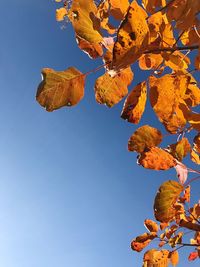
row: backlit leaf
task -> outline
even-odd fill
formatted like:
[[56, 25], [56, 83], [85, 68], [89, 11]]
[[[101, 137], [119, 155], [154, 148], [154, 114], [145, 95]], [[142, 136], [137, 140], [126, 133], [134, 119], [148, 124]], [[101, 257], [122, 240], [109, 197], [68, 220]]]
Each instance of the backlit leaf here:
[[174, 144], [171, 144], [168, 148], [168, 152], [179, 161], [182, 161], [185, 156], [191, 151], [191, 147], [189, 142], [187, 138], [182, 138], [181, 140]]
[[145, 109], [146, 101], [147, 97], [146, 82], [141, 82], [134, 87], [127, 97], [124, 103], [123, 109], [121, 115], [121, 117], [129, 122], [137, 124], [140, 120], [142, 116]]
[[130, 84], [133, 78], [133, 74], [130, 68], [128, 68], [123, 70], [119, 73], [116, 76], [112, 77], [107, 73], [106, 73], [98, 78], [95, 83], [95, 93], [96, 101], [101, 104], [105, 104], [109, 107], [111, 107], [119, 102], [128, 92], [127, 86]]
[[143, 250], [151, 241], [157, 237], [157, 234], [154, 232], [150, 233], [145, 233], [142, 235], [136, 237], [136, 239], [132, 240], [131, 244], [131, 248], [136, 251], [139, 252]]
[[191, 112], [188, 117], [188, 122], [191, 124], [193, 128], [200, 132], [200, 113], [193, 113]]
[[101, 45], [97, 43], [93, 43], [93, 44], [84, 39], [83, 39], [78, 36], [77, 35], [76, 40], [78, 44], [78, 47], [87, 54], [88, 54], [90, 58], [94, 59], [103, 55], [103, 49]]
[[198, 252], [196, 251], [192, 252], [189, 254], [188, 260], [190, 261], [193, 261], [198, 258]]
[[111, 14], [115, 19], [119, 20], [123, 19], [124, 16], [127, 11], [127, 10], [129, 6], [129, 1], [127, 0], [122, 0], [124, 1], [118, 0], [109, 0], [110, 6], [110, 10]]
[[178, 179], [181, 184], [184, 184], [186, 182], [188, 175], [188, 171], [187, 167], [183, 164], [181, 162], [177, 161], [177, 165], [174, 167], [176, 170]]
[[100, 26], [99, 24], [99, 20], [96, 16], [97, 10], [97, 8], [93, 0], [86, 0], [88, 1], [82, 0], [73, 0], [72, 3], [71, 7], [68, 13], [68, 16], [72, 24], [77, 35], [81, 38], [86, 40], [90, 43], [100, 43], [102, 40], [102, 36], [99, 30]]
[[73, 106], [79, 103], [79, 101], [83, 98], [84, 94], [84, 87], [85, 75], [75, 68], [71, 67], [64, 71], [55, 71], [52, 69], [46, 68], [42, 70], [43, 80], [39, 85], [37, 93], [36, 98], [40, 105], [46, 108], [47, 111], [52, 111], [60, 108], [64, 106]]
[[189, 64], [190, 64], [190, 59], [185, 55], [179, 51], [176, 51], [172, 54], [171, 52], [167, 53], [168, 52], [162, 53], [162, 55], [165, 60], [165, 65], [169, 67], [174, 70], [187, 69]]
[[152, 249], [145, 252], [143, 259], [143, 267], [168, 267], [169, 259], [168, 260], [169, 252], [168, 250], [160, 250]]
[[125, 68], [136, 61], [142, 54], [148, 44], [149, 35], [149, 31], [146, 20], [147, 15], [143, 9], [137, 4], [136, 0], [134, 0], [129, 7], [126, 15], [119, 28], [117, 35], [117, 39], [114, 45], [113, 52], [113, 57], [112, 68], [117, 71], [117, 70]]
[[63, 21], [65, 16], [67, 15], [67, 11], [66, 8], [62, 7], [63, 8], [56, 9], [56, 20], [59, 21]]
[[170, 252], [169, 256], [172, 266], [176, 266], [179, 262], [179, 254], [177, 250]]
[[151, 232], [153, 232], [157, 233], [159, 229], [159, 228], [156, 222], [153, 221], [149, 219], [146, 219], [144, 222], [145, 227]]
[[147, 11], [147, 12], [152, 13], [154, 12], [156, 8], [160, 7], [160, 8], [165, 6], [166, 4], [166, 0], [142, 0], [142, 4]]
[[147, 70], [154, 69], [158, 68], [163, 61], [163, 57], [159, 54], [146, 54], [142, 55], [139, 59], [139, 67], [143, 70]]
[[185, 103], [189, 106], [194, 107], [200, 104], [200, 90], [198, 86], [197, 87], [197, 82], [191, 74], [188, 74], [189, 80], [190, 78], [185, 94], [184, 99]]
[[150, 148], [159, 145], [162, 141], [162, 135], [160, 131], [159, 130], [148, 125], [143, 125], [142, 127], [138, 128], [130, 138], [128, 142], [128, 150], [131, 151], [137, 151], [135, 152], [141, 153], [148, 148]]
[[182, 185], [175, 181], [171, 180], [164, 182], [160, 187], [156, 195], [154, 203], [154, 211], [155, 217], [158, 221], [163, 222], [169, 222], [174, 218], [175, 214], [175, 210], [173, 206], [180, 194], [184, 189]]
[[167, 152], [157, 147], [153, 147], [148, 150], [143, 152], [142, 153], [138, 160], [138, 164], [140, 164], [145, 168], [157, 170], [166, 170], [173, 167], [177, 164], [173, 156], [172, 156]]

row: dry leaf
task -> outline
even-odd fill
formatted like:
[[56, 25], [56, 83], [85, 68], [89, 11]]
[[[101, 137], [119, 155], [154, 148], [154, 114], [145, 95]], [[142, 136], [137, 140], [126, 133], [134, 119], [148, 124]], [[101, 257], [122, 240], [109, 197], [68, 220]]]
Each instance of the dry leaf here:
[[145, 233], [142, 235], [136, 237], [136, 239], [134, 239], [131, 243], [131, 248], [135, 251], [139, 252], [143, 250], [151, 241], [157, 237], [157, 234], [153, 232], [154, 233]]
[[172, 266], [176, 266], [179, 262], [179, 254], [177, 250], [170, 252], [169, 256]]
[[67, 11], [66, 8], [62, 7], [63, 8], [56, 9], [56, 20], [59, 21], [63, 21], [66, 15], [67, 15]]
[[144, 222], [144, 224], [148, 231], [149, 230], [150, 232], [154, 232], [157, 233], [159, 229], [159, 228], [156, 222], [153, 221], [149, 219], [146, 219]]
[[46, 68], [42, 70], [43, 80], [40, 84], [38, 88], [36, 98], [40, 105], [46, 108], [47, 111], [52, 111], [60, 108], [64, 106], [73, 106], [79, 103], [82, 98], [83, 98], [84, 94], [84, 86], [85, 76], [80, 71], [73, 67], [71, 67], [64, 71], [55, 71], [52, 69]]
[[135, 151], [139, 153], [141, 153], [145, 150], [152, 147], [159, 145], [162, 141], [162, 135], [160, 131], [159, 130], [148, 125], [143, 125], [142, 127], [138, 128], [130, 138], [128, 142], [128, 150], [131, 151]]
[[145, 109], [146, 101], [147, 97], [146, 82], [141, 82], [134, 87], [127, 97], [124, 103], [123, 109], [121, 115], [121, 117], [129, 122], [137, 124], [140, 120], [142, 116]]
[[181, 140], [174, 144], [169, 145], [167, 151], [174, 157], [179, 161], [182, 161], [185, 156], [191, 151], [191, 147], [189, 142], [187, 138], [182, 138]]

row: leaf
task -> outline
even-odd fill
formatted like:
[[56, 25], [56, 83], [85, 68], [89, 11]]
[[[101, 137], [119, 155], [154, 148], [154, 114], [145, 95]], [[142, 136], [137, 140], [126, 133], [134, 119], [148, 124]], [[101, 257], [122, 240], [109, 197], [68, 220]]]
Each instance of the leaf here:
[[95, 43], [93, 44], [84, 39], [83, 39], [78, 36], [77, 35], [76, 40], [78, 44], [78, 47], [90, 57], [90, 58], [95, 59], [98, 57], [101, 57], [103, 54], [103, 49], [101, 45], [97, 43]]
[[173, 248], [178, 244], [182, 243], [182, 240], [183, 232], [179, 232], [178, 234], [173, 237], [169, 239], [168, 244]]
[[169, 251], [167, 250], [160, 250], [152, 249], [145, 252], [143, 259], [143, 267], [168, 267], [168, 265], [169, 259], [168, 261]]
[[193, 147], [196, 152], [200, 153], [200, 133], [199, 133], [194, 137], [193, 142]]
[[43, 81], [39, 84], [36, 99], [41, 106], [45, 107], [47, 111], [52, 111], [60, 108], [64, 106], [73, 106], [79, 103], [82, 98], [83, 98], [84, 94], [84, 87], [85, 75], [75, 68], [71, 67], [64, 71], [54, 71], [53, 69], [45, 68], [42, 71]]
[[110, 12], [113, 17], [118, 20], [122, 20], [125, 14], [126, 13], [129, 6], [129, 1], [127, 0], [122, 0], [124, 1], [118, 0], [109, 0], [110, 6]]
[[157, 170], [166, 170], [173, 167], [177, 164], [173, 156], [172, 156], [167, 152], [157, 147], [153, 147], [148, 150], [143, 152], [140, 156], [138, 160], [138, 164], [142, 165], [145, 168]]
[[182, 161], [185, 156], [191, 151], [191, 147], [189, 142], [187, 138], [182, 138], [181, 140], [174, 144], [169, 145], [167, 151], [174, 157], [179, 161]]
[[200, 218], [200, 204], [195, 204], [191, 209], [190, 207], [190, 212], [192, 221], [196, 222], [196, 219]]
[[190, 156], [191, 156], [191, 160], [195, 163], [199, 165], [200, 163], [200, 155], [193, 150], [192, 149]]
[[196, 30], [195, 29], [196, 26], [196, 29], [199, 29], [200, 23], [198, 19], [195, 19], [194, 25], [195, 26], [188, 29], [183, 32], [182, 33], [180, 37], [180, 41], [181, 41], [183, 45], [187, 46], [194, 45], [199, 43], [199, 37]]
[[156, 220], [157, 220], [161, 222], [169, 222], [174, 218], [175, 214], [175, 209], [173, 206], [180, 194], [184, 189], [182, 185], [175, 181], [171, 180], [164, 182], [160, 187], [156, 195], [154, 202], [154, 212]]
[[119, 102], [128, 92], [127, 86], [131, 83], [133, 78], [133, 74], [130, 68], [128, 68], [123, 70], [114, 77], [112, 77], [107, 73], [106, 73], [97, 79], [95, 83], [95, 93], [96, 101], [100, 104], [105, 104], [109, 107], [111, 107]]
[[185, 55], [179, 51], [176, 51], [172, 53], [170, 52], [168, 52], [162, 53], [162, 55], [165, 60], [165, 65], [171, 68], [171, 69], [177, 71], [175, 70], [187, 69], [189, 64], [190, 64], [190, 59]]
[[63, 8], [56, 9], [56, 19], [59, 23], [59, 21], [63, 21], [65, 16], [67, 15], [67, 11], [66, 8], [62, 7]]
[[190, 79], [190, 80], [185, 93], [184, 100], [188, 106], [194, 107], [200, 104], [200, 90], [197, 85], [197, 82], [191, 74], [188, 74], [188, 76]]
[[163, 57], [159, 54], [146, 54], [142, 55], [139, 59], [139, 67], [143, 70], [157, 69], [163, 61]]
[[167, 74], [159, 78], [153, 77], [155, 76], [150, 76], [149, 80], [150, 92], [150, 101], [153, 108], [158, 118], [164, 125], [167, 131], [171, 133], [175, 133], [180, 130], [183, 129], [186, 123], [185, 113], [187, 112], [187, 107], [183, 100], [190, 78], [184, 74]]
[[96, 43], [100, 43], [102, 40], [102, 36], [100, 32], [100, 29], [99, 20], [96, 16], [97, 10], [97, 8], [93, 1], [94, 0], [86, 0], [88, 1], [82, 0], [73, 0], [72, 3], [71, 7], [68, 13], [68, 17], [71, 22], [76, 33], [76, 35], [92, 44]]
[[166, 6], [166, 0], [142, 0], [142, 4], [146, 10], [147, 12], [151, 13], [155, 12], [156, 8], [160, 8]]
[[188, 260], [190, 261], [194, 261], [197, 257], [198, 259], [198, 252], [196, 251], [192, 252], [189, 254]]
[[162, 135], [160, 131], [159, 130], [148, 125], [143, 125], [142, 127], [138, 128], [130, 138], [128, 142], [128, 150], [131, 151], [135, 151], [139, 153], [141, 153], [145, 150], [152, 147], [159, 145], [162, 141]]
[[170, 252], [169, 256], [172, 266], [176, 266], [179, 262], [179, 254], [177, 250], [173, 250], [175, 251]]
[[149, 35], [149, 31], [146, 20], [147, 15], [143, 9], [139, 6], [135, 0], [130, 4], [127, 13], [124, 19], [120, 25], [117, 35], [117, 39], [114, 45], [113, 52], [113, 58], [112, 67], [115, 71], [126, 68], [128, 66], [133, 63], [142, 55], [148, 44]]
[[144, 224], [148, 231], [149, 230], [150, 232], [154, 232], [157, 233], [159, 229], [159, 228], [156, 222], [153, 221], [149, 219], [146, 219], [144, 222]]
[[110, 5], [109, 0], [107, 0], [100, 2], [100, 4], [98, 5], [97, 12], [97, 17], [99, 18], [100, 22], [100, 24], [101, 28], [106, 29], [109, 34], [113, 34], [117, 31], [116, 30], [109, 22], [110, 9]]
[[121, 115], [121, 117], [129, 122], [137, 124], [140, 120], [142, 116], [145, 109], [146, 101], [147, 97], [146, 82], [141, 82], [134, 87], [127, 97], [124, 103], [123, 109]]
[[143, 250], [151, 241], [157, 237], [157, 234], [155, 233], [143, 233], [145, 234], [136, 237], [136, 239], [132, 240], [131, 245], [132, 250], [139, 252]]
[[187, 167], [183, 164], [181, 162], [177, 161], [177, 164], [174, 168], [176, 169], [177, 175], [178, 178], [180, 183], [183, 184], [186, 182], [188, 175], [188, 171]]
[[200, 113], [193, 113], [191, 112], [188, 117], [188, 122], [191, 124], [193, 128], [200, 132]]

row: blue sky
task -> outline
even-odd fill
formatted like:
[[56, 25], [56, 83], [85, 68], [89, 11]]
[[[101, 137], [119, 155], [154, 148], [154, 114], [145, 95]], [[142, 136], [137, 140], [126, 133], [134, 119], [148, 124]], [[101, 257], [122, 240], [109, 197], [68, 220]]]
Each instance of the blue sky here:
[[[0, 53], [0, 83], [1, 93], [0, 116], [0, 267], [62, 267], [66, 266], [81, 267], [126, 267], [142, 265], [142, 254], [133, 253], [130, 249], [130, 242], [133, 237], [144, 232], [143, 222], [145, 218], [152, 218], [152, 211], [153, 199], [159, 185], [166, 179], [175, 179], [175, 171], [171, 170], [165, 173], [146, 170], [136, 165], [136, 154], [127, 152], [127, 141], [137, 127], [120, 119], [120, 114], [123, 102], [110, 109], [95, 103], [93, 86], [95, 79], [100, 74], [95, 74], [87, 78], [85, 97], [78, 106], [71, 108], [64, 108], [49, 114], [36, 103], [35, 98], [37, 86], [41, 79], [40, 71], [44, 67], [48, 67], [58, 70], [63, 70], [70, 66], [75, 66], [84, 73], [98, 65], [100, 61], [92, 61], [77, 48], [72, 30], [69, 24], [65, 30], [61, 30], [59, 25], [55, 20], [56, 3], [48, 0], [20, 1], [13, 0], [7, 1], [1, 0], [0, 16], [1, 20], [0, 29], [1, 34]], [[152, 111], [147, 110], [140, 124], [149, 123], [154, 126], [159, 126]], [[144, 79], [136, 68], [134, 85]], [[180, 266], [185, 267], [190, 264], [182, 259]], [[199, 188], [195, 187], [194, 194], [199, 199]], [[196, 266], [200, 264], [196, 262], [189, 265]]]

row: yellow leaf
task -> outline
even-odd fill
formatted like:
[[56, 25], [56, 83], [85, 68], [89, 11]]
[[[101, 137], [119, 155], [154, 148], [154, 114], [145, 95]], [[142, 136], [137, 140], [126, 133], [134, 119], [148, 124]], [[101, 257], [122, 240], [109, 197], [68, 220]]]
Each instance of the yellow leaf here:
[[192, 149], [190, 156], [192, 161], [197, 164], [200, 165], [200, 154], [197, 153], [193, 150]]
[[142, 55], [148, 44], [149, 32], [146, 20], [147, 15], [143, 9], [137, 4], [136, 0], [134, 0], [129, 7], [126, 15], [119, 28], [117, 35], [117, 39], [114, 45], [113, 52], [113, 57], [112, 68], [117, 71], [117, 70], [126, 68], [128, 66], [133, 63]]
[[182, 243], [182, 240], [183, 232], [179, 232], [178, 234], [173, 237], [169, 239], [168, 243], [173, 249], [177, 244]]
[[109, 107], [111, 107], [119, 102], [128, 92], [127, 86], [130, 84], [133, 78], [133, 74], [130, 68], [128, 68], [123, 70], [119, 73], [116, 76], [112, 77], [107, 73], [106, 73], [97, 79], [95, 83], [95, 93], [96, 101], [101, 104], [105, 104]]
[[131, 151], [135, 151], [139, 153], [141, 153], [148, 148], [150, 148], [156, 146], [162, 142], [162, 135], [160, 131], [159, 130], [148, 125], [143, 125], [142, 127], [138, 128], [130, 138], [128, 142], [128, 150]]
[[64, 71], [57, 71], [57, 72], [52, 69], [46, 68], [42, 70], [43, 80], [40, 84], [38, 88], [36, 98], [40, 105], [46, 108], [47, 111], [52, 111], [60, 108], [64, 106], [73, 106], [79, 103], [79, 101], [83, 98], [84, 94], [84, 86], [85, 76], [79, 71], [75, 68], [71, 67]]
[[123, 109], [121, 115], [121, 117], [129, 122], [137, 124], [140, 120], [142, 116], [145, 109], [146, 101], [147, 97], [146, 82], [141, 82], [133, 88], [133, 89], [129, 94], [124, 103]]
[[179, 51], [176, 51], [172, 54], [171, 52], [167, 53], [168, 52], [162, 53], [162, 55], [165, 60], [165, 65], [171, 68], [171, 69], [177, 71], [175, 70], [187, 69], [189, 64], [190, 64], [190, 60], [187, 56], [183, 54]]
[[180, 194], [184, 189], [182, 185], [175, 181], [171, 180], [164, 182], [160, 187], [156, 195], [154, 202], [154, 212], [156, 220], [160, 221], [161, 222], [170, 222], [174, 217], [176, 212], [174, 206], [173, 206]]
[[156, 147], [152, 147], [146, 151], [142, 152], [138, 160], [138, 164], [140, 164], [145, 168], [157, 170], [166, 170], [173, 167], [177, 164], [175, 158], [165, 151], [160, 148]]
[[177, 250], [170, 252], [169, 256], [172, 266], [176, 266], [178, 264], [179, 260], [179, 255]]
[[63, 21], [65, 16], [67, 15], [67, 11], [66, 8], [62, 7], [63, 8], [56, 9], [56, 20], [59, 21]]
[[100, 43], [102, 40], [102, 36], [99, 30], [99, 20], [96, 16], [97, 10], [97, 8], [93, 1], [94, 0], [86, 0], [88, 1], [82, 0], [73, 0], [72, 3], [71, 7], [68, 13], [68, 16], [72, 24], [77, 35], [83, 39], [87, 40], [88, 42], [93, 44], [96, 43]]
[[191, 151], [191, 147], [189, 142], [187, 138], [184, 138], [182, 139], [176, 143], [169, 146], [168, 148], [168, 152], [179, 161], [182, 161], [185, 156]]
[[191, 124], [193, 128], [200, 132], [200, 113], [193, 113], [191, 112], [188, 116], [188, 122]]
[[109, 0], [110, 6], [110, 10], [111, 14], [114, 18], [118, 20], [122, 20], [125, 14], [126, 13], [129, 6], [129, 1], [127, 0], [122, 0], [124, 1], [118, 0]]
[[185, 93], [184, 100], [188, 106], [194, 107], [200, 104], [200, 90], [197, 85], [197, 82], [191, 74], [188, 74], [188, 76], [190, 79], [187, 89]]
[[111, 7], [110, 6], [109, 0], [104, 0], [106, 1], [102, 1], [98, 6], [97, 11], [97, 17], [99, 18], [100, 22], [100, 24], [101, 28], [102, 28], [108, 31], [109, 34], [113, 34], [117, 31], [116, 30], [109, 22], [110, 10]]

